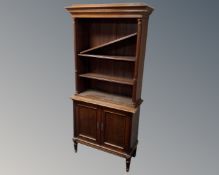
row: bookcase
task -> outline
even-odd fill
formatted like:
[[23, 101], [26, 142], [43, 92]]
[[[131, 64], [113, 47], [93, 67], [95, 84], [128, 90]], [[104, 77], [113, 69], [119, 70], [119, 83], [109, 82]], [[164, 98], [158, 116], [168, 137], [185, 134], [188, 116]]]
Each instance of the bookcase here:
[[70, 13], [73, 20], [74, 42], [75, 83], [75, 93], [71, 98], [73, 101], [73, 117], [74, 129], [73, 136], [74, 148], [77, 153], [78, 143], [126, 158], [126, 170], [128, 173], [130, 165], [131, 158], [136, 156], [138, 140], [138, 129], [140, 110], [140, 106], [142, 102], [141, 96], [144, 62], [148, 23], [149, 15], [152, 13], [153, 9], [147, 5], [142, 3], [118, 3], [114, 4], [74, 4], [65, 9]]

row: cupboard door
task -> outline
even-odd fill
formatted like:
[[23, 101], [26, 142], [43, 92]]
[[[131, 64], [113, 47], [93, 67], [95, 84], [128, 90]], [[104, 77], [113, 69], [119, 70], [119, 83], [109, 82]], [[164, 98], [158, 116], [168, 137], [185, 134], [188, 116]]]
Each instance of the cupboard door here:
[[75, 133], [76, 137], [89, 141], [95, 143], [97, 143], [99, 139], [99, 111], [97, 107], [93, 105], [82, 103], [76, 103], [75, 106], [75, 123], [76, 131], [75, 129], [76, 135]]
[[102, 131], [101, 130], [102, 138], [102, 144], [107, 147], [121, 151], [129, 150], [128, 149], [130, 138], [130, 123], [131, 119], [129, 115], [125, 113], [115, 110], [103, 109], [102, 112], [102, 124], [103, 126], [101, 127]]

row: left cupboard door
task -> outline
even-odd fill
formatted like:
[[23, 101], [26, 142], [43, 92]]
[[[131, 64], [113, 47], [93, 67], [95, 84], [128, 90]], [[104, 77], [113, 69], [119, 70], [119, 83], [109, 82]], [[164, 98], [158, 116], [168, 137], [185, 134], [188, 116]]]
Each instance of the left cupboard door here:
[[85, 103], [79, 102], [75, 102], [74, 105], [75, 112], [74, 113], [75, 117], [74, 115], [75, 138], [76, 137], [83, 140], [98, 144], [99, 143], [100, 133], [100, 112], [97, 106]]

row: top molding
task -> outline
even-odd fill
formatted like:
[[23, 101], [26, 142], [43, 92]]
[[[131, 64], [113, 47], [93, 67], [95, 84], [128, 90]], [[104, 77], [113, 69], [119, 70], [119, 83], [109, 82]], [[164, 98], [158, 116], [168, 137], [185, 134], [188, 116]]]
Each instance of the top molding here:
[[153, 10], [154, 9], [149, 6], [143, 3], [112, 3], [108, 4], [74, 4], [71, 6], [65, 8], [72, 16], [74, 18], [78, 18], [76, 17], [83, 18], [101, 18], [99, 17], [106, 18], [111, 18], [115, 17], [116, 18], [120, 17], [129, 18], [141, 18], [145, 16], [149, 16], [152, 12]]

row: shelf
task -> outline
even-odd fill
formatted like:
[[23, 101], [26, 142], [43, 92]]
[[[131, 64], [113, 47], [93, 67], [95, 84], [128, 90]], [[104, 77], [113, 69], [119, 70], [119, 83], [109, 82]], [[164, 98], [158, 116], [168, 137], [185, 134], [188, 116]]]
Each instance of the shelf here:
[[137, 33], [134, 33], [127, 35], [123, 37], [113, 40], [103, 44], [99, 45], [95, 47], [90, 48], [79, 53], [81, 54], [96, 50], [100, 48], [102, 48], [106, 46], [114, 44], [125, 40], [133, 37], [137, 36]]
[[125, 61], [135, 62], [135, 57], [133, 56], [118, 56], [104, 55], [89, 54], [78, 54], [79, 56], [86, 57], [98, 58], [103, 59], [108, 59], [112, 60]]
[[100, 74], [96, 73], [87, 73], [83, 74], [78, 75], [81, 77], [93, 79], [98, 80], [111, 82], [116, 83], [122, 84], [133, 85], [134, 83], [133, 79], [118, 77], [107, 75]]
[[81, 96], [92, 98], [96, 99], [97, 100], [106, 101], [110, 102], [121, 103], [130, 105], [134, 104], [132, 103], [132, 99], [128, 97], [121, 96], [113, 94], [110, 94], [105, 92], [94, 90], [89, 90], [85, 91], [79, 94]]
[[108, 107], [113, 108], [120, 110], [124, 110], [128, 112], [135, 112], [136, 110], [136, 109], [133, 104], [132, 99], [129, 97], [122, 96], [108, 93], [91, 89], [90, 89], [71, 97], [72, 99], [86, 102], [95, 104], [99, 104], [101, 101], [101, 105]]

